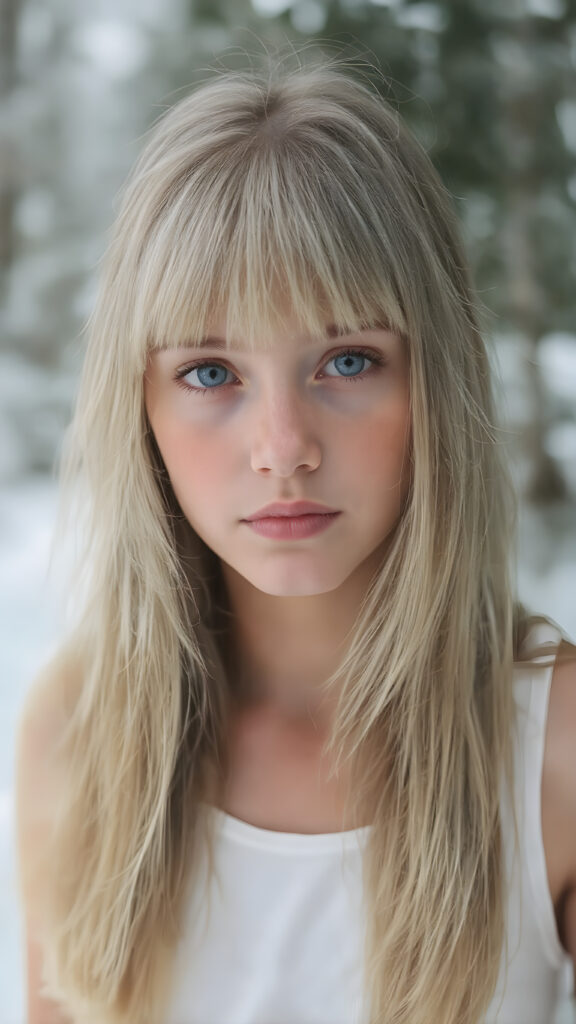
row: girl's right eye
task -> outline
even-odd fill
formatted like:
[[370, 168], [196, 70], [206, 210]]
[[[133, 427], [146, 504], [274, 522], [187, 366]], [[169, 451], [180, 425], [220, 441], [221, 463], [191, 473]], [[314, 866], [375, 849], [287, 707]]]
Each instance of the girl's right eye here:
[[232, 382], [225, 379], [227, 374], [234, 376], [230, 370], [220, 363], [206, 361], [183, 367], [176, 375], [176, 382], [186, 390], [202, 394], [222, 388]]

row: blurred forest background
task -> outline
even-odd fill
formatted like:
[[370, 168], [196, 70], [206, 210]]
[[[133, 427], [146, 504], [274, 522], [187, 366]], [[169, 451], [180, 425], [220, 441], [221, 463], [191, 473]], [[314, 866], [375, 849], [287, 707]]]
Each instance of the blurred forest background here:
[[[72, 403], [84, 343], [82, 328], [94, 300], [97, 267], [114, 214], [117, 192], [141, 148], [145, 131], [165, 109], [218, 68], [244, 67], [263, 53], [281, 51], [290, 65], [323, 53], [346, 56], [392, 101], [423, 144], [455, 198], [498, 371], [503, 443], [508, 446], [521, 503], [518, 576], [521, 597], [576, 635], [576, 107], [576, 0], [104, 0], [0, 0], [0, 562], [0, 618], [2, 622], [0, 700], [3, 742], [0, 751], [0, 839], [0, 870], [11, 862], [7, 838], [12, 810], [13, 733], [23, 690], [45, 647], [53, 641], [49, 604], [42, 586], [55, 503], [54, 467]], [[21, 1021], [20, 954], [14, 940], [16, 914], [13, 887], [0, 888], [0, 918], [11, 927], [11, 936], [0, 933], [1, 1023]]]
[[214, 68], [246, 65], [257, 52], [305, 48], [303, 60], [319, 52], [350, 55], [373, 79], [400, 111], [425, 146], [455, 199], [502, 376], [502, 412], [519, 489], [527, 504], [548, 505], [547, 521], [561, 534], [571, 514], [557, 509], [576, 493], [576, 343], [572, 332], [576, 310], [576, 0], [210, 0], [97, 0], [83, 5], [66, 0], [0, 0], [0, 485], [26, 474], [51, 473], [70, 406], [82, 353], [81, 328], [93, 302], [96, 268], [114, 212], [114, 198], [142, 143], [142, 135], [156, 117]]
[[65, 0], [0, 0], [0, 138], [1, 404], [0, 479], [51, 470], [69, 408], [81, 355], [80, 329], [93, 299], [95, 266], [104, 246], [116, 192], [140, 148], [142, 134], [157, 116], [214, 67], [245, 65], [259, 50], [305, 46], [304, 60], [318, 51], [356, 55], [378, 66], [385, 80], [373, 76], [421, 139], [457, 201], [481, 299], [492, 315], [486, 320], [506, 368], [512, 360], [521, 379], [505, 412], [518, 441], [519, 485], [527, 500], [551, 503], [567, 497], [574, 485], [576, 351], [572, 333], [576, 310], [576, 0], [258, 0], [99, 0], [81, 5]]

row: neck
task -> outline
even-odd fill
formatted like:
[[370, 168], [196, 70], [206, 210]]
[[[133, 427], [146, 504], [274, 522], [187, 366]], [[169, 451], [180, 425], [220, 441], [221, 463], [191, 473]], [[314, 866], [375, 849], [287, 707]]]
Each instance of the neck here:
[[233, 695], [241, 707], [260, 707], [287, 719], [311, 720], [319, 727], [328, 726], [339, 694], [337, 683], [327, 693], [322, 684], [337, 671], [351, 639], [351, 633], [369, 582], [370, 567], [348, 579], [344, 585], [328, 593], [303, 597], [274, 597], [257, 589], [227, 565], [222, 565], [231, 614], [227, 643], [226, 659]]

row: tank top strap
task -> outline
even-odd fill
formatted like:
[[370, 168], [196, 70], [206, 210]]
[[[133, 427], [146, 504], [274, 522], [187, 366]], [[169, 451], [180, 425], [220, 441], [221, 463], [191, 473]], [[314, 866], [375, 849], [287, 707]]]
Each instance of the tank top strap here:
[[[553, 652], [549, 645], [527, 665], [520, 665], [515, 668], [514, 694], [518, 710], [517, 720], [516, 777], [517, 806], [521, 808], [519, 827], [522, 856], [525, 866], [525, 876], [541, 937], [543, 951], [552, 967], [559, 968], [565, 963], [566, 954], [559, 940], [553, 904], [549, 888], [542, 830], [542, 806], [541, 797], [546, 727], [551, 683], [554, 664], [547, 664]], [[539, 623], [530, 630], [528, 640], [539, 645], [557, 644], [561, 636], [560, 631], [550, 623]]]

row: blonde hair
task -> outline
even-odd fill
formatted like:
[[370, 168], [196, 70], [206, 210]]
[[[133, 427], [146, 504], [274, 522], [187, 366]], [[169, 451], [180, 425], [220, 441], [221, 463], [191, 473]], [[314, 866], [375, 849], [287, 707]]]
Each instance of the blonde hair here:
[[55, 823], [45, 915], [47, 989], [77, 1016], [112, 1024], [159, 1023], [165, 1013], [182, 910], [199, 862], [202, 841], [213, 842], [203, 808], [220, 794], [226, 764], [225, 733], [229, 688], [219, 637], [222, 593], [217, 560], [182, 517], [146, 419], [142, 379], [150, 349], [201, 337], [213, 312], [226, 307], [230, 332], [250, 339], [278, 325], [282, 294], [311, 335], [325, 330], [326, 317], [349, 328], [385, 322], [402, 335], [409, 349], [412, 423], [410, 491], [387, 554], [360, 607], [352, 641], [337, 674], [342, 688], [329, 746], [337, 764], [351, 767], [351, 810], [373, 824], [365, 856], [366, 988], [370, 1024], [476, 1024], [488, 1007], [498, 976], [505, 924], [505, 887], [500, 815], [501, 780], [512, 786], [512, 665], [522, 631], [508, 575], [513, 509], [494, 421], [488, 361], [451, 202], [428, 158], [394, 111], [371, 86], [328, 62], [318, 66], [220, 74], [162, 116], [127, 184], [103, 271], [64, 469], [68, 507], [85, 511], [79, 565], [90, 566], [77, 619], [56, 665], [75, 659], [79, 683], [69, 693], [69, 727], [61, 749], [69, 782]]

